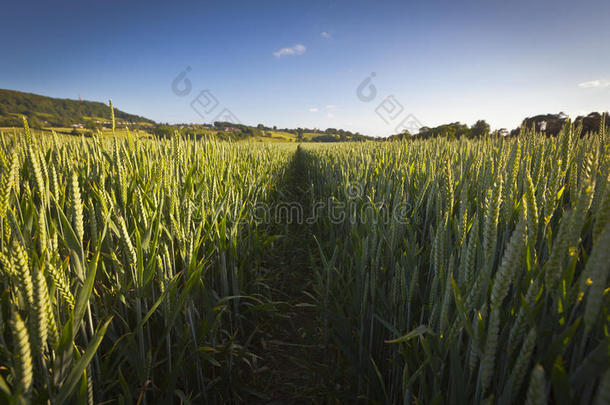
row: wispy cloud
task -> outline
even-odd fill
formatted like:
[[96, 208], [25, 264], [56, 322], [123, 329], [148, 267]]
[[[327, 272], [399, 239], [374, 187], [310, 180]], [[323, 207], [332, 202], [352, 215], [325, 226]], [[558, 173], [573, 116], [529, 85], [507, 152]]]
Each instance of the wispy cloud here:
[[319, 109], [315, 107], [311, 107], [313, 108], [309, 108], [309, 112], [310, 112], [314, 113], [319, 111]]
[[337, 106], [332, 104], [328, 104], [330, 105], [326, 105], [326, 109], [328, 110], [332, 110], [336, 109]]
[[326, 39], [331, 39], [332, 37], [332, 36], [329, 32], [325, 31], [324, 31], [320, 33], [320, 36]]
[[272, 53], [277, 58], [279, 58], [283, 56], [294, 55], [301, 55], [306, 52], [307, 47], [301, 44], [297, 44], [292, 47], [286, 47]]
[[595, 80], [583, 82], [578, 84], [579, 87], [584, 88], [599, 88], [610, 87], [610, 80], [602, 79], [598, 79], [600, 80]]
[[335, 116], [335, 115], [331, 113], [327, 113], [327, 117], [330, 118], [334, 118]]

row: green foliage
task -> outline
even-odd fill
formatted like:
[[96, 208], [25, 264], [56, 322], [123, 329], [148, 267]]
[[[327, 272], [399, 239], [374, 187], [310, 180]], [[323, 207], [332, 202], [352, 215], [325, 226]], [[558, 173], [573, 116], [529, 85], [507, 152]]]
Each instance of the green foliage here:
[[[320, 244], [315, 289], [321, 314], [325, 316], [327, 344], [337, 347], [336, 367], [349, 369], [352, 392], [368, 403], [408, 404], [449, 403], [545, 403], [549, 392], [563, 403], [592, 404], [597, 387], [607, 391], [602, 375], [610, 368], [608, 322], [610, 311], [608, 250], [610, 230], [608, 211], [610, 160], [607, 134], [580, 135], [577, 128], [567, 125], [556, 139], [525, 130], [519, 138], [485, 137], [473, 140], [448, 137], [400, 142], [306, 148], [313, 201], [335, 201], [335, 209], [323, 212], [312, 230]], [[451, 124], [445, 133], [454, 134], [464, 126]], [[437, 132], [424, 128], [425, 135]]]
[[[100, 125], [95, 117], [105, 117], [105, 120], [110, 121], [108, 106], [100, 102], [96, 102], [54, 98], [33, 94], [9, 90], [0, 89], [0, 126], [21, 126], [20, 115], [26, 116], [33, 128], [40, 128], [44, 126], [55, 127], [65, 127], [75, 124]], [[129, 114], [119, 110], [114, 110], [117, 121], [128, 123], [154, 123], [150, 120], [136, 115]]]
[[[316, 206], [315, 219], [302, 233], [303, 246], [318, 246], [304, 253], [313, 259], [311, 298], [315, 300], [322, 342], [328, 348], [327, 367], [341, 376], [342, 401], [353, 403], [544, 403], [550, 398], [559, 403], [606, 403], [610, 363], [608, 325], [610, 313], [608, 246], [610, 242], [610, 153], [604, 124], [601, 131], [582, 137], [577, 127], [567, 125], [556, 139], [526, 129], [519, 138], [484, 137], [476, 139], [445, 137], [404, 142], [309, 145], [299, 150], [299, 191]], [[43, 136], [25, 126], [24, 135], [0, 137], [0, 403], [173, 403], [187, 400], [196, 403], [242, 403], [252, 392], [247, 382], [259, 372], [260, 350], [253, 342], [272, 316], [282, 317], [285, 303], [273, 301], [270, 281], [285, 263], [269, 263], [269, 252], [278, 237], [285, 236], [289, 229], [254, 220], [258, 205], [278, 202], [287, 195], [284, 181], [295, 147], [200, 139], [167, 129], [168, 138], [140, 139], [129, 134], [122, 138]], [[240, 138], [220, 123], [216, 137]], [[318, 136], [342, 137], [332, 131]]]
[[62, 139], [32, 132], [30, 143], [22, 136], [2, 136], [0, 150], [0, 287], [3, 292], [0, 298], [0, 403], [71, 403], [117, 401], [124, 403], [174, 403], [184, 394], [196, 402], [228, 402], [240, 399], [240, 388], [232, 384], [238, 375], [248, 375], [254, 357], [249, 340], [258, 327], [259, 314], [274, 310], [261, 262], [271, 238], [267, 224], [253, 222], [253, 207], [274, 197], [290, 157], [290, 148], [257, 145], [202, 142], [175, 136], [168, 140], [139, 140], [135, 137]]
[[426, 139], [434, 137], [443, 137], [451, 139], [459, 138], [463, 136], [468, 137], [471, 135], [471, 131], [468, 126], [459, 122], [452, 123], [438, 126], [433, 128], [425, 127], [420, 128], [419, 132], [413, 136], [418, 139]]
[[481, 137], [489, 134], [490, 132], [490, 127], [488, 123], [486, 121], [482, 120], [478, 120], [471, 128], [470, 133], [470, 137]]

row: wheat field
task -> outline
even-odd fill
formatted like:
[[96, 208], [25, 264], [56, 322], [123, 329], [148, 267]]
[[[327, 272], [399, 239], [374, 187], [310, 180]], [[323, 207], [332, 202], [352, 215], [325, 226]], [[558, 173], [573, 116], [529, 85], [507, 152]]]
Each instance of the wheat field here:
[[[292, 228], [255, 219], [255, 210], [295, 197], [286, 190], [294, 186], [304, 191], [296, 202], [317, 215], [297, 237], [309, 251], [305, 275], [315, 328], [329, 370], [336, 370], [340, 395], [314, 403], [444, 404], [455, 403], [516, 404], [607, 404], [610, 400], [609, 342], [610, 290], [610, 146], [604, 123], [597, 134], [584, 134], [569, 124], [556, 139], [524, 129], [518, 137], [471, 140], [428, 140], [308, 146], [203, 141], [177, 136], [169, 140], [141, 139], [127, 132], [127, 136], [80, 138], [31, 133], [26, 124], [21, 134], [0, 137], [0, 398], [7, 403], [242, 403], [265, 402], [248, 381], [265, 370], [259, 364], [274, 351], [260, 349], [261, 326], [280, 318], [282, 305], [275, 298], [279, 278], [291, 269], [274, 263], [273, 253]], [[288, 172], [296, 160], [303, 171], [287, 180]]]
[[[568, 125], [556, 140], [524, 129], [517, 139], [490, 139], [479, 141], [428, 140], [376, 146], [350, 146], [309, 151], [313, 194], [330, 195], [344, 203], [346, 221], [319, 221], [316, 231], [323, 260], [316, 273], [316, 291], [322, 305], [331, 316], [327, 338], [339, 345], [356, 378], [354, 390], [383, 403], [469, 403], [592, 404], [597, 384], [597, 404], [608, 403], [609, 374], [608, 369], [610, 291], [608, 277], [610, 270], [610, 151], [603, 123], [600, 133], [581, 136], [579, 129]], [[345, 192], [357, 184], [357, 193]]]

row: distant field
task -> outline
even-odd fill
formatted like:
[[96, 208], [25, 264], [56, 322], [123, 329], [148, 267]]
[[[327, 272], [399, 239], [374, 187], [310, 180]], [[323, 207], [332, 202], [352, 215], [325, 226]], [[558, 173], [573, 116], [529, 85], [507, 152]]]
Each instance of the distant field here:
[[[84, 128], [60, 127], [47, 127], [42, 129], [43, 132], [47, 132], [50, 133], [54, 131], [59, 134], [72, 135], [72, 133], [75, 129], [80, 134], [84, 134], [92, 131]], [[0, 132], [9, 133], [18, 133], [22, 132], [23, 128], [11, 127], [0, 127]], [[132, 134], [136, 134], [140, 137], [152, 137], [153, 135], [147, 131], [139, 130], [131, 130]], [[118, 136], [124, 136], [128, 133], [126, 129], [121, 129], [117, 128], [114, 133]], [[103, 136], [112, 136], [112, 130], [105, 128], [101, 130]], [[33, 130], [33, 132], [37, 132], [42, 131], [40, 130]]]
[[258, 142], [278, 143], [295, 142], [296, 142], [296, 138], [291, 139], [286, 137], [287, 138], [281, 137], [253, 137], [245, 140], [245, 141]]
[[[196, 127], [192, 129], [179, 127], [176, 127], [176, 130], [196, 133], [196, 138], [207, 137], [213, 137], [220, 135], [219, 139], [233, 139], [238, 142], [279, 143], [316, 142], [328, 142], [328, 139], [338, 142], [340, 138], [338, 134], [329, 134], [321, 132], [304, 132], [301, 141], [297, 135], [289, 132], [275, 130], [259, 131], [263, 135], [242, 137], [238, 132], [230, 131], [222, 131], [218, 129], [210, 127]], [[86, 128], [60, 127], [45, 127], [42, 131], [49, 132], [54, 131], [59, 134], [72, 135], [75, 130], [80, 134], [85, 134], [92, 131]], [[136, 130], [130, 131], [139, 137], [153, 137], [152, 131]], [[7, 133], [21, 132], [23, 127], [0, 127], [0, 131]], [[118, 136], [125, 136], [128, 132], [118, 124], [115, 133]], [[103, 136], [112, 136], [112, 131], [106, 127], [101, 130]], [[86, 117], [84, 118], [102, 121], [105, 118], [95, 117]], [[138, 125], [151, 126], [152, 124], [142, 122]], [[322, 139], [316, 140], [316, 138], [327, 138], [323, 140]], [[40, 130], [33, 130], [35, 132]]]
[[264, 131], [263, 133], [269, 136], [261, 136], [253, 137], [254, 142], [275, 142], [273, 143], [282, 142], [296, 142], [296, 136], [290, 133], [281, 131]]
[[303, 138], [307, 140], [310, 140], [321, 135], [322, 134], [316, 133], [312, 133], [308, 132], [303, 134]]
[[[273, 131], [271, 136], [248, 137], [242, 141], [255, 142], [284, 143], [287, 142], [296, 142], [296, 136], [286, 132]], [[74, 135], [71, 133], [75, 130], [81, 134], [91, 132], [91, 130], [83, 128], [61, 127], [47, 127], [41, 131], [50, 133], [50, 132], [54, 131], [59, 134], [68, 135]], [[7, 134], [21, 133], [23, 129], [18, 127], [0, 127], [0, 132], [3, 132]], [[154, 135], [149, 132], [141, 130], [131, 130], [132, 133], [138, 135], [138, 137], [151, 137]], [[218, 131], [210, 130], [198, 130], [199, 133], [203, 133], [211, 137], [216, 135]], [[116, 128], [115, 134], [122, 137], [127, 135], [127, 130]], [[101, 130], [103, 136], [112, 136], [112, 130], [104, 128], [106, 129]], [[33, 130], [33, 132], [40, 132], [40, 130]]]

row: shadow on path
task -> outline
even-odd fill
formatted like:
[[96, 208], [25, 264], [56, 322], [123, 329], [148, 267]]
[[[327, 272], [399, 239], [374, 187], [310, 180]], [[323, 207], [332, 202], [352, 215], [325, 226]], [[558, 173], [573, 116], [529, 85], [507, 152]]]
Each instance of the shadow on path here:
[[[248, 385], [249, 393], [246, 403], [275, 404], [318, 404], [341, 403], [340, 385], [335, 382], [333, 366], [336, 353], [323, 343], [320, 317], [312, 289], [313, 279], [312, 267], [317, 262], [316, 255], [317, 249], [311, 226], [305, 221], [296, 221], [292, 218], [283, 217], [276, 225], [276, 234], [281, 236], [273, 244], [269, 251], [269, 266], [273, 275], [271, 281], [271, 298], [277, 311], [270, 311], [260, 325], [260, 331], [254, 344], [254, 351], [258, 357], [257, 366]], [[307, 170], [307, 153], [299, 147], [295, 153], [286, 174], [284, 183], [279, 188], [284, 194], [282, 203], [299, 203], [303, 208], [303, 218], [309, 218], [311, 206]]]

